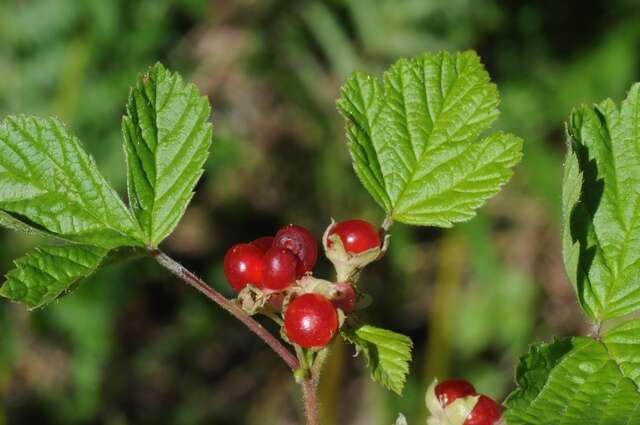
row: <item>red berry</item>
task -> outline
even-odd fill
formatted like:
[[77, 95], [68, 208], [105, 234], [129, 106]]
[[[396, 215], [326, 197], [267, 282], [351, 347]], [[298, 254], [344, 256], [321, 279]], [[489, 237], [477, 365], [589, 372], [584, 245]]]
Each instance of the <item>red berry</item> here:
[[294, 253], [284, 248], [272, 247], [264, 255], [262, 265], [262, 280], [264, 288], [274, 290], [281, 290], [286, 288], [298, 279], [299, 260]]
[[435, 389], [435, 393], [441, 405], [445, 407], [452, 403], [457, 399], [472, 395], [477, 395], [476, 391], [472, 384], [463, 379], [451, 379], [440, 382]]
[[270, 249], [273, 245], [274, 238], [271, 236], [266, 236], [256, 239], [250, 243], [260, 249], [263, 253]]
[[321, 295], [315, 294], [304, 294], [294, 299], [288, 306], [285, 312], [284, 319], [284, 325], [287, 336], [292, 342], [306, 348], [322, 347], [328, 344], [337, 332], [338, 324], [338, 316], [336, 311], [331, 302]]
[[335, 225], [329, 234], [337, 234], [340, 238], [346, 251], [355, 254], [363, 252], [381, 246], [381, 239], [378, 230], [371, 224], [363, 220], [355, 219], [357, 220], [349, 220], [341, 222]]
[[251, 244], [242, 243], [234, 246], [229, 249], [225, 255], [223, 265], [225, 276], [234, 289], [239, 292], [248, 284], [252, 284], [257, 287], [262, 287], [262, 276], [263, 252]]
[[348, 314], [355, 310], [356, 306], [356, 294], [352, 285], [342, 282], [338, 282], [340, 283], [336, 283], [336, 289], [338, 290], [338, 294], [332, 299], [332, 303], [335, 308], [339, 308], [346, 314]]
[[502, 408], [493, 399], [481, 394], [474, 408], [465, 421], [463, 425], [493, 425], [498, 422], [502, 414]]
[[303, 227], [291, 224], [280, 229], [277, 233], [274, 240], [273, 245], [281, 248], [285, 248], [295, 253], [301, 262], [301, 267], [298, 274], [303, 274], [312, 270], [316, 263], [318, 254], [317, 242], [309, 231]]

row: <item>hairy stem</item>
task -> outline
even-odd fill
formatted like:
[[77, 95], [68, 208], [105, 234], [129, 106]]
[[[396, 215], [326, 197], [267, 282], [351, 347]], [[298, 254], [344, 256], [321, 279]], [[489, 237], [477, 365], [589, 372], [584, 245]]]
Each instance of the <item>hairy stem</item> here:
[[[221, 307], [236, 318], [261, 339], [294, 371], [298, 369], [300, 365], [297, 358], [276, 338], [261, 325], [239, 307], [221, 294], [209, 286], [202, 280], [193, 273], [164, 253], [158, 250], [150, 250], [150, 254], [157, 262], [186, 283], [194, 288]], [[305, 401], [307, 398], [307, 391], [305, 387]], [[308, 422], [315, 425], [315, 422]]]
[[317, 400], [317, 389], [318, 379], [312, 375], [309, 379], [305, 379], [301, 384], [303, 389], [304, 401], [305, 412], [307, 421], [307, 425], [320, 425], [319, 418], [319, 412]]

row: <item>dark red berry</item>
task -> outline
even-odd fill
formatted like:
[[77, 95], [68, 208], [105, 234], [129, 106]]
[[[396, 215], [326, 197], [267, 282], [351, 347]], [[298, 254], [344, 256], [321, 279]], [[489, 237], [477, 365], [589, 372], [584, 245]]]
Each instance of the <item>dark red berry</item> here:
[[223, 264], [225, 276], [234, 289], [238, 292], [242, 290], [247, 284], [251, 284], [257, 287], [262, 287], [263, 252], [251, 244], [242, 243], [234, 246], [229, 249], [225, 255]]
[[338, 292], [336, 296], [332, 299], [332, 303], [335, 308], [339, 308], [346, 314], [348, 314], [355, 310], [356, 306], [356, 294], [354, 289], [352, 285], [342, 282], [338, 282], [340, 283], [336, 283], [336, 288]]
[[255, 246], [261, 250], [264, 253], [273, 246], [274, 237], [270, 236], [265, 236], [257, 239], [251, 242], [251, 244]]
[[318, 253], [317, 242], [309, 231], [303, 227], [291, 224], [280, 229], [277, 233], [274, 240], [273, 245], [281, 248], [285, 248], [295, 253], [301, 262], [301, 268], [299, 274], [311, 271], [316, 264]]
[[335, 234], [339, 236], [342, 242], [344, 247], [347, 252], [357, 254], [381, 246], [381, 239], [378, 230], [371, 224], [363, 220], [356, 219], [341, 222], [335, 225], [329, 234]]
[[465, 421], [463, 425], [493, 425], [498, 422], [502, 414], [502, 408], [493, 399], [481, 394], [474, 408]]
[[284, 326], [287, 337], [294, 343], [306, 348], [322, 347], [328, 344], [337, 332], [338, 324], [338, 316], [336, 311], [331, 302], [321, 295], [315, 294], [304, 294], [294, 299], [288, 306], [285, 312], [284, 319]]
[[435, 389], [435, 393], [441, 405], [445, 407], [454, 402], [456, 399], [465, 397], [471, 395], [477, 395], [476, 391], [472, 384], [463, 379], [451, 379], [439, 382]]
[[283, 290], [296, 281], [298, 274], [299, 265], [300, 261], [293, 252], [283, 248], [279, 248], [274, 246], [268, 250], [264, 255], [262, 265], [262, 282], [264, 288], [272, 290]]

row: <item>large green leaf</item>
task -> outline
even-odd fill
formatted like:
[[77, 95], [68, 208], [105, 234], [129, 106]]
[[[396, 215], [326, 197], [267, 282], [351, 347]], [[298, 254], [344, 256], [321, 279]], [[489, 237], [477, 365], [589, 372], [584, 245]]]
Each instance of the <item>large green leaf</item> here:
[[627, 425], [640, 423], [640, 396], [637, 385], [626, 373], [617, 359], [611, 354], [607, 345], [594, 339], [583, 337], [577, 337], [532, 347], [530, 353], [523, 357], [517, 370], [516, 379], [519, 388], [507, 398], [505, 417], [509, 425], [538, 425], [542, 424], [569, 425], [601, 424], [605, 425]]
[[194, 188], [203, 171], [202, 167], [208, 156], [212, 135], [212, 127], [209, 121], [210, 107], [207, 99], [201, 96], [194, 85], [184, 83], [179, 75], [168, 71], [158, 63], [147, 73], [141, 76], [135, 88], [131, 91], [123, 124], [124, 146], [127, 159], [129, 196], [132, 209], [145, 234], [146, 244], [155, 247], [175, 228], [193, 195]]
[[40, 307], [54, 300], [70, 290], [82, 279], [93, 273], [100, 265], [107, 255], [108, 250], [93, 246], [75, 245], [51, 246], [37, 248], [15, 261], [15, 268], [7, 274], [5, 283], [0, 288], [0, 295], [15, 301], [26, 303], [32, 309]]
[[382, 85], [375, 77], [362, 73], [355, 73], [344, 86], [337, 106], [347, 121], [347, 132], [354, 169], [363, 184], [391, 219], [410, 224], [450, 227], [453, 223], [470, 219], [485, 200], [496, 193], [512, 174], [511, 168], [521, 159], [521, 140], [511, 134], [497, 133], [481, 138], [482, 134], [498, 116], [498, 92], [476, 54], [470, 51], [462, 53], [423, 54], [410, 60], [402, 59], [385, 72]]
[[21, 116], [15, 117], [6, 117], [0, 126], [0, 202], [1, 224], [17, 227], [29, 228], [72, 241], [109, 248], [124, 245], [136, 245], [140, 235], [138, 226], [119, 197], [98, 171], [92, 158], [83, 150], [78, 141], [59, 120], [52, 118], [45, 119]]
[[569, 152], [565, 171], [563, 195], [564, 217], [564, 254], [566, 267], [583, 308], [592, 319], [600, 321], [624, 315], [640, 308], [640, 84], [635, 84], [619, 109], [610, 99], [592, 107], [583, 106], [572, 113], [568, 124]]
[[411, 357], [412, 341], [407, 336], [383, 329], [368, 325], [364, 325], [354, 329], [345, 327], [341, 330], [342, 336], [356, 347], [356, 354], [363, 353], [371, 373], [372, 378], [398, 394], [401, 394], [409, 371], [409, 364]]

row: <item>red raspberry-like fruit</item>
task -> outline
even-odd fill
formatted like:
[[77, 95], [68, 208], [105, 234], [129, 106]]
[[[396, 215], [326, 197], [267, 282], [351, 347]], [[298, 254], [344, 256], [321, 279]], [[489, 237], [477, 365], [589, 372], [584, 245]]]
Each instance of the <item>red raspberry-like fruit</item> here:
[[330, 232], [330, 234], [337, 234], [340, 238], [346, 251], [350, 253], [357, 254], [381, 246], [381, 239], [378, 230], [371, 224], [363, 220], [356, 219], [354, 220], [347, 220], [336, 224]]
[[318, 254], [317, 242], [310, 232], [303, 227], [291, 224], [280, 229], [277, 233], [273, 242], [274, 247], [286, 248], [294, 253], [300, 259], [301, 263], [299, 271], [299, 276], [312, 270], [316, 263]]
[[225, 276], [233, 288], [239, 293], [247, 284], [251, 284], [259, 288], [262, 287], [262, 278], [263, 252], [251, 244], [241, 243], [230, 248], [225, 255], [223, 264]]
[[445, 407], [452, 403], [457, 399], [472, 395], [477, 395], [476, 391], [473, 385], [467, 381], [462, 379], [450, 379], [438, 383], [435, 389], [435, 393], [442, 407]]
[[261, 250], [264, 253], [273, 246], [274, 237], [270, 236], [265, 236], [257, 239], [251, 242], [251, 244], [255, 246]]
[[493, 425], [498, 422], [502, 414], [502, 407], [490, 398], [481, 394], [474, 408], [465, 421], [463, 425]]
[[297, 256], [292, 252], [284, 248], [272, 247], [264, 254], [262, 264], [262, 282], [264, 288], [277, 291], [285, 289], [297, 280], [300, 261]]
[[348, 314], [355, 310], [356, 306], [356, 294], [353, 286], [344, 282], [335, 283], [338, 293], [331, 301], [335, 308], [339, 308], [346, 314]]
[[306, 348], [315, 348], [322, 347], [328, 344], [337, 332], [338, 326], [338, 316], [336, 311], [331, 302], [321, 295], [315, 294], [304, 294], [294, 299], [288, 306], [285, 312], [284, 319], [284, 326], [287, 337], [294, 343]]

